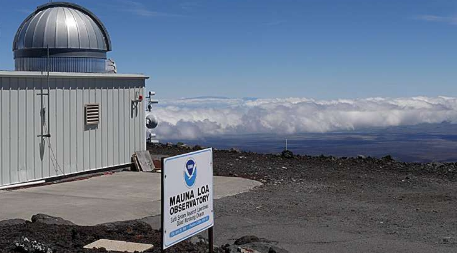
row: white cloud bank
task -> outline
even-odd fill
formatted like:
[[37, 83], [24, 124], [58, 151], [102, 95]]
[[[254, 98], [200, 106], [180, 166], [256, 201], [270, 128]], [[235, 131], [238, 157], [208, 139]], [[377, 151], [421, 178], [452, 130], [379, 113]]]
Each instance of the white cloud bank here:
[[355, 130], [363, 128], [409, 125], [424, 123], [439, 123], [444, 122], [457, 123], [457, 98], [451, 97], [414, 97], [410, 98], [381, 98], [325, 100], [317, 100], [302, 98], [272, 99], [233, 99], [211, 98], [169, 100], [161, 101], [160, 105], [154, 108], [154, 113], [160, 122], [156, 130], [159, 138], [181, 140], [186, 140], [228, 134], [247, 134], [260, 133], [283, 134], [305, 133], [309, 132], [316, 133], [344, 130]]
[[421, 20], [431, 22], [436, 22], [445, 23], [453, 25], [457, 25], [457, 16], [445, 16], [427, 15], [422, 15], [415, 17], [419, 20]]

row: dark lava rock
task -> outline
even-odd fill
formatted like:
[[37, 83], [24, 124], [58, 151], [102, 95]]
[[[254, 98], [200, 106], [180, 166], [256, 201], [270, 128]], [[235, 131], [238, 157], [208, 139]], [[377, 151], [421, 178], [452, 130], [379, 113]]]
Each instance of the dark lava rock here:
[[283, 152], [282, 150], [281, 157], [284, 158], [289, 159], [294, 158], [294, 155], [292, 151], [288, 150], [284, 150]]
[[25, 253], [53, 253], [53, 250], [49, 247], [42, 243], [40, 243], [34, 240], [32, 240], [26, 237], [20, 237], [22, 238], [14, 243], [16, 248], [14, 249], [17, 251]]
[[236, 245], [236, 243], [233, 245], [229, 245], [227, 244], [221, 247], [224, 253], [243, 252], [249, 252], [270, 253], [288, 253], [288, 251], [284, 249], [280, 248], [276, 246], [272, 243], [265, 240], [261, 240], [263, 241], [254, 241], [240, 245]]
[[242, 245], [254, 242], [260, 242], [260, 239], [258, 237], [250, 235], [251, 236], [244, 236], [240, 238], [235, 241], [235, 245]]
[[[61, 225], [49, 224], [37, 222], [27, 222], [22, 224], [5, 226], [0, 226], [0, 253], [20, 253], [66, 253], [83, 252], [87, 253], [92, 252], [108, 252], [101, 249], [96, 250], [90, 249], [83, 249], [84, 246], [97, 240], [102, 238], [141, 243], [149, 243], [155, 245], [161, 245], [161, 232], [153, 229], [148, 225], [143, 222], [117, 222], [103, 225], [93, 226]], [[208, 250], [208, 245], [204, 240], [200, 241], [195, 244], [187, 240], [167, 249], [167, 253], [189, 252], [190, 253], [206, 253]], [[159, 246], [145, 252], [160, 253], [161, 251]], [[224, 252], [218, 248], [214, 248], [214, 252], [219, 253]]]
[[223, 245], [221, 246], [221, 250], [225, 253], [230, 253], [231, 252], [230, 245], [228, 244]]
[[189, 239], [189, 242], [196, 245], [197, 244], [201, 243], [202, 244], [209, 244], [209, 241], [205, 238], [203, 236], [197, 235], [198, 236], [194, 236]]
[[21, 219], [10, 219], [12, 220], [8, 220], [0, 221], [0, 227], [3, 226], [4, 226], [21, 225], [26, 223], [28, 221]]
[[144, 221], [140, 220], [131, 220], [127, 221], [121, 221], [106, 223], [100, 224], [96, 226], [103, 226], [109, 229], [120, 227], [133, 227], [143, 229], [151, 229], [151, 227], [149, 224]]
[[241, 153], [241, 151], [240, 150], [235, 148], [231, 148], [229, 151], [233, 153]]
[[390, 161], [390, 162], [394, 161], [394, 160], [391, 155], [387, 155], [383, 157], [382, 156], [382, 160], [386, 161]]
[[195, 151], [201, 150], [204, 148], [198, 145], [195, 145], [192, 149]]
[[32, 223], [40, 223], [52, 225], [76, 225], [72, 222], [59, 217], [55, 217], [44, 214], [35, 214], [37, 215], [33, 215], [31, 219]]

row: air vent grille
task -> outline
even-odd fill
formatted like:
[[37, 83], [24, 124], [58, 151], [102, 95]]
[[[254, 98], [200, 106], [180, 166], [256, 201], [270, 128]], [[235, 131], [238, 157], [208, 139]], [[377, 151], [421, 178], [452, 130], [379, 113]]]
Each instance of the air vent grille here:
[[99, 104], [86, 104], [85, 107], [85, 113], [86, 121], [86, 125], [95, 125], [99, 124], [100, 113], [100, 109]]

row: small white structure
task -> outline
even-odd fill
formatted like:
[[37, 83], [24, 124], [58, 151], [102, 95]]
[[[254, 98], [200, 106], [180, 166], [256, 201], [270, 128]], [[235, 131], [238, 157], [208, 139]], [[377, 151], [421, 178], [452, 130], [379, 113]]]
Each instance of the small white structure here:
[[91, 12], [77, 5], [59, 2], [41, 6], [25, 20], [18, 30], [13, 46], [16, 62], [16, 71], [0, 71], [0, 186], [6, 186], [112, 167], [127, 166], [131, 164], [131, 157], [134, 152], [146, 150], [145, 135], [145, 110], [142, 102], [143, 98], [146, 76], [133, 74], [119, 74], [109, 73], [106, 69], [106, 53], [112, 49], [108, 33], [103, 25]]
[[147, 100], [148, 106], [147, 104], [146, 123], [146, 129], [147, 127], [146, 134], [146, 139], [148, 143], [155, 144], [159, 143], [159, 140], [155, 137], [157, 137], [155, 133], [153, 131], [158, 125], [158, 120], [156, 116], [152, 113], [152, 105], [155, 104], [159, 104], [158, 100], [154, 99], [153, 96], [155, 96], [155, 92], [151, 91], [150, 90]]

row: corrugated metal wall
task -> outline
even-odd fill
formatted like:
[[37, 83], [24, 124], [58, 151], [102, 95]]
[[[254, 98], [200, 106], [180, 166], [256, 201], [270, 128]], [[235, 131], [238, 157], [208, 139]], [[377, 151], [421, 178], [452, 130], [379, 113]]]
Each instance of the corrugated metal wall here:
[[[135, 97], [135, 93], [143, 94], [145, 82], [144, 78], [59, 78], [54, 77], [50, 79], [50, 98], [49, 111], [47, 97], [43, 97], [46, 110], [46, 119], [45, 124], [47, 128], [47, 117], [50, 116], [50, 138], [43, 138], [37, 136], [41, 134], [41, 99], [39, 95], [41, 86], [47, 87], [46, 78], [38, 77], [0, 77], [0, 186], [8, 185], [109, 167], [130, 163], [132, 154], [136, 151], [145, 150], [145, 117], [142, 103], [140, 103], [137, 113], [131, 109], [131, 102]], [[100, 103], [100, 122], [98, 126], [89, 128], [85, 124], [84, 105], [91, 103]]]

